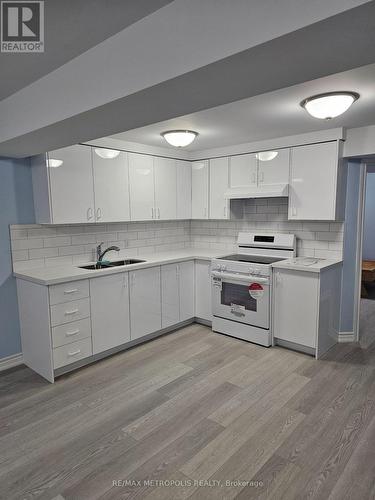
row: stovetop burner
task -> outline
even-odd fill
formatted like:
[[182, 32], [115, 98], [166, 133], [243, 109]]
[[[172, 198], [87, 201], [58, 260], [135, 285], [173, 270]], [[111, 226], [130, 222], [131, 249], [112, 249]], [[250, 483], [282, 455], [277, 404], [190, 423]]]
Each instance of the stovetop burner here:
[[251, 263], [264, 264], [268, 265], [282, 260], [285, 260], [285, 258], [275, 257], [269, 257], [253, 255], [239, 254], [231, 254], [231, 255], [220, 257], [220, 260], [225, 260], [229, 261], [242, 262]]

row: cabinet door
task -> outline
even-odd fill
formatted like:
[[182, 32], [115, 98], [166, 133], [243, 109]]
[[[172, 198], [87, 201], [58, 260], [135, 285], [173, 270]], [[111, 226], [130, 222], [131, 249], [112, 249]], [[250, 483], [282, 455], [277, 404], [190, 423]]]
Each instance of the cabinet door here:
[[275, 270], [274, 283], [274, 303], [273, 334], [275, 338], [295, 343], [304, 346], [315, 348], [316, 344], [318, 315], [318, 290], [319, 278], [317, 274], [308, 272], [300, 272], [284, 270]]
[[176, 160], [176, 170], [177, 192], [177, 219], [191, 219], [192, 215], [192, 167], [190, 162], [180, 160]]
[[133, 153], [129, 153], [129, 174], [130, 196], [130, 212], [131, 220], [147, 220], [155, 218], [154, 187], [154, 178], [153, 157], [146, 155]]
[[96, 354], [130, 341], [129, 299], [128, 273], [121, 273], [107, 276], [90, 279], [90, 289], [92, 332], [93, 350], [93, 354]]
[[242, 155], [234, 156], [230, 158], [230, 186], [231, 188], [248, 186], [253, 187], [257, 186], [257, 159], [255, 154], [246, 154]]
[[195, 316], [194, 307], [194, 300], [195, 296], [194, 283], [195, 282], [194, 275], [195, 275], [194, 268], [194, 261], [188, 261], [186, 262], [182, 262], [178, 265], [179, 269], [179, 291], [180, 313], [180, 321], [184, 321], [194, 317]]
[[195, 316], [199, 318], [204, 319], [208, 321], [212, 321], [212, 313], [211, 290], [210, 262], [204, 261], [195, 261]]
[[52, 151], [48, 153], [49, 159], [55, 159], [62, 160], [63, 163], [57, 167], [49, 167], [50, 190], [51, 198], [53, 223], [57, 224], [94, 222], [94, 198], [91, 148], [88, 146], [76, 145], [68, 148]]
[[177, 209], [176, 204], [176, 164], [174, 159], [164, 158], [154, 157], [155, 199], [155, 218], [160, 219], [176, 219], [176, 213]]
[[224, 192], [228, 189], [229, 179], [229, 171], [228, 158], [218, 158], [210, 160], [210, 173], [209, 177], [210, 181], [209, 198], [210, 199], [209, 214], [210, 219], [225, 219], [229, 218], [229, 201], [224, 198]]
[[258, 163], [258, 173], [259, 185], [289, 184], [289, 173], [290, 149], [282, 149], [280, 150], [269, 151], [257, 153]]
[[126, 152], [120, 152], [118, 156], [114, 158], [102, 158], [97, 152], [98, 148], [92, 148], [94, 181], [94, 186], [96, 211], [95, 216], [97, 222], [108, 222], [125, 221], [130, 219], [129, 192], [128, 157]]
[[335, 220], [336, 216], [336, 197], [338, 166], [338, 145], [336, 141], [326, 143], [295, 147], [291, 151], [291, 164], [288, 219], [310, 220]]
[[208, 219], [208, 178], [209, 180], [208, 161], [198, 161], [192, 163], [192, 219]]
[[131, 328], [131, 339], [133, 340], [157, 331], [161, 329], [161, 296], [160, 289], [161, 285], [160, 278], [160, 266], [136, 271], [130, 272], [130, 306]]
[[161, 282], [162, 304], [162, 329], [178, 323], [180, 319], [179, 283], [179, 264], [171, 264], [169, 265], [165, 265], [161, 267]]

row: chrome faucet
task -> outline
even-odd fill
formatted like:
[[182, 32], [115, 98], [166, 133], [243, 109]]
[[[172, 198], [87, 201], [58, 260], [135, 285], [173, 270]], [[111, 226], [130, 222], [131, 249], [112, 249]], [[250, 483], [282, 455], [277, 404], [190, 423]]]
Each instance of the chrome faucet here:
[[100, 263], [107, 252], [111, 251], [115, 251], [119, 252], [120, 250], [120, 248], [116, 246], [111, 246], [106, 249], [103, 252], [102, 250], [102, 246], [104, 243], [105, 242], [101, 242], [96, 248], [96, 252], [97, 262]]

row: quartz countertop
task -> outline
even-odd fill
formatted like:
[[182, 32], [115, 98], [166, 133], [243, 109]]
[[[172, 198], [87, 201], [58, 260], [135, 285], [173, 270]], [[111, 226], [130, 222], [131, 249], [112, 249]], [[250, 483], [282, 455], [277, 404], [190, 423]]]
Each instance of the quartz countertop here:
[[342, 260], [325, 259], [309, 257], [296, 257], [294, 258], [280, 261], [272, 264], [272, 269], [285, 269], [303, 271], [308, 272], [319, 273], [323, 270], [327, 269], [333, 266], [340, 265], [342, 264]]
[[[13, 272], [15, 277], [43, 285], [51, 285], [66, 282], [103, 276], [129, 271], [195, 259], [200, 260], [208, 260], [228, 254], [228, 252], [215, 250], [207, 248], [188, 248], [184, 249], [143, 255], [131, 255], [131, 251], [126, 258], [132, 258], [145, 260], [145, 262], [123, 266], [97, 270], [89, 270], [78, 267], [84, 265], [93, 263], [72, 264], [31, 269]], [[113, 258], [114, 261], [119, 259]]]

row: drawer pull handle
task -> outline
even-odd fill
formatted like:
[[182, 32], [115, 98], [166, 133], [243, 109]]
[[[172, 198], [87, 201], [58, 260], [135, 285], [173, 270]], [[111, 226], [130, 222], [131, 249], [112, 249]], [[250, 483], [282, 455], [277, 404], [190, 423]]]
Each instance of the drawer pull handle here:
[[79, 309], [73, 309], [75, 310], [67, 311], [66, 310], [65, 315], [73, 315], [79, 312]]
[[81, 353], [81, 351], [82, 350], [78, 349], [77, 350], [72, 352], [68, 352], [68, 356], [73, 356], [77, 355]]
[[65, 289], [64, 294], [70, 294], [78, 292], [78, 289], [72, 289], [70, 290], [66, 290]]
[[77, 334], [81, 331], [78, 329], [77, 329], [73, 331], [67, 331], [66, 334], [67, 338], [69, 336], [72, 336]]

